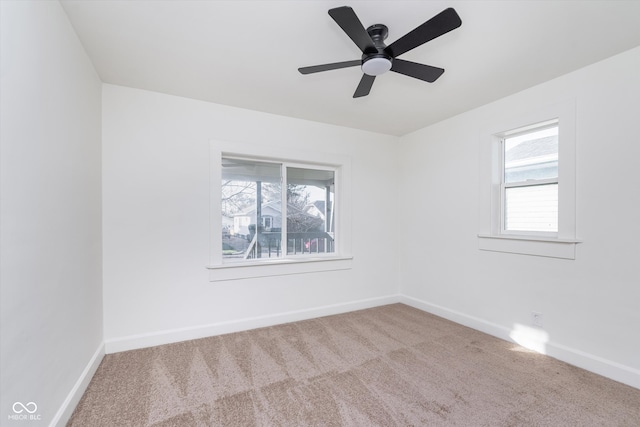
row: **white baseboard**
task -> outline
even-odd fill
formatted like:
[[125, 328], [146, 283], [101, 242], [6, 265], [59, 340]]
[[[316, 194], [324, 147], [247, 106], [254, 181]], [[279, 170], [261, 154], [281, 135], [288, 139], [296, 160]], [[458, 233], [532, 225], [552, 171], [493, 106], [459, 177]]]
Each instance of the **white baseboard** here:
[[401, 294], [399, 302], [457, 323], [505, 340], [513, 342], [510, 336], [510, 329], [497, 324], [450, 309], [411, 297]]
[[51, 427], [61, 427], [66, 425], [83, 395], [100, 364], [105, 355], [105, 346], [102, 342], [83, 371], [49, 425]]
[[184, 328], [174, 329], [105, 340], [105, 349], [107, 354], [149, 347], [183, 341], [202, 338], [292, 322], [353, 311], [400, 302], [400, 295], [389, 295], [391, 296], [380, 297], [307, 309], [242, 319]]
[[[580, 350], [549, 341], [545, 341], [543, 353], [556, 359], [633, 387], [640, 389], [640, 370], [623, 365]], [[500, 325], [444, 307], [404, 295], [400, 295], [399, 302], [488, 334], [507, 341], [523, 345], [512, 338], [515, 331]], [[528, 347], [536, 350], [536, 348]]]

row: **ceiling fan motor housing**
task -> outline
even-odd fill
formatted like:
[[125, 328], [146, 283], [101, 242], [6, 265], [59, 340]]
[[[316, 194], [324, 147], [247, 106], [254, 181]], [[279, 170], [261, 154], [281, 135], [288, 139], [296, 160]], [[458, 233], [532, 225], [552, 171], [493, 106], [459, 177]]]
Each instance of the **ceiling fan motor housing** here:
[[388, 35], [388, 27], [382, 24], [375, 24], [367, 28], [367, 32], [375, 45], [376, 51], [364, 51], [362, 58], [362, 63], [361, 68], [364, 73], [371, 76], [375, 76], [383, 74], [391, 69], [393, 58], [384, 52], [386, 46], [384, 42]]

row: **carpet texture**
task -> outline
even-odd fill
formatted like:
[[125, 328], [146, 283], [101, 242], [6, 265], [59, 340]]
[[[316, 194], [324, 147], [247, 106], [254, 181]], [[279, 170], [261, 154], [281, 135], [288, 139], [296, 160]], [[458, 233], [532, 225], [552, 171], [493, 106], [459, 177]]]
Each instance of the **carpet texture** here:
[[640, 426], [640, 390], [618, 383], [510, 343], [401, 304], [395, 304], [355, 312], [214, 337], [107, 355], [103, 360], [68, 424], [73, 426], [443, 426]]

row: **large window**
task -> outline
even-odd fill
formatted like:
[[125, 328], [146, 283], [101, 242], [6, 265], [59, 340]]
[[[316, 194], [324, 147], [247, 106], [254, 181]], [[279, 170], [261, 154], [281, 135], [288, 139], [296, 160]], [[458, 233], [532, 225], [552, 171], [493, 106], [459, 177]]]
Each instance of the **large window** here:
[[258, 262], [265, 259], [275, 259], [319, 256], [335, 253], [335, 209], [336, 173], [335, 168], [291, 163], [223, 156], [221, 176], [222, 259], [224, 263]]
[[502, 140], [502, 178], [501, 193], [502, 231], [507, 234], [555, 235], [558, 230], [558, 149], [559, 145], [558, 132], [558, 122], [556, 120], [523, 129], [518, 129], [506, 132]]

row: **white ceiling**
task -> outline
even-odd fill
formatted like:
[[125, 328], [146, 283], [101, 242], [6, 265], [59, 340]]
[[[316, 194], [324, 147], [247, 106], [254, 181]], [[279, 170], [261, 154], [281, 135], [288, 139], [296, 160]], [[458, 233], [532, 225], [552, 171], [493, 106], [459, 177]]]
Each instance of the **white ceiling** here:
[[[149, 90], [238, 107], [395, 135], [405, 134], [640, 45], [640, 1], [435, 1], [328, 1], [212, 1], [112, 1], [63, 0], [62, 4], [103, 82]], [[359, 59], [360, 52], [327, 13], [328, 9], [346, 5], [352, 6], [365, 27], [381, 22], [389, 27], [388, 44], [448, 7], [454, 7], [462, 19], [461, 27], [402, 55], [404, 59], [445, 68], [443, 76], [432, 84], [391, 72], [378, 77], [369, 96], [353, 100], [352, 96], [361, 76], [361, 69], [355, 67], [307, 75], [298, 74], [297, 67]]]

